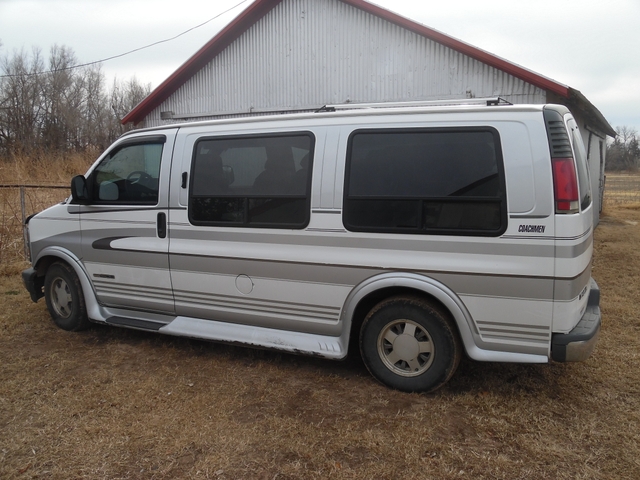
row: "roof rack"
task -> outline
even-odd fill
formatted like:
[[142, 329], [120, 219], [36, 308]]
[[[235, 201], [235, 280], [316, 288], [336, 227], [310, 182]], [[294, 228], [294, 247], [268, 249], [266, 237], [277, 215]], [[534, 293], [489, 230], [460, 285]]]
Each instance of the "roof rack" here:
[[513, 105], [501, 97], [489, 97], [487, 98], [444, 99], [443, 100], [423, 101], [392, 102], [370, 103], [350, 103], [330, 105], [325, 105], [318, 109], [315, 113], [330, 112], [345, 110], [360, 109], [387, 108], [408, 107], [442, 106], [465, 105], [484, 105], [488, 106], [505, 105]]

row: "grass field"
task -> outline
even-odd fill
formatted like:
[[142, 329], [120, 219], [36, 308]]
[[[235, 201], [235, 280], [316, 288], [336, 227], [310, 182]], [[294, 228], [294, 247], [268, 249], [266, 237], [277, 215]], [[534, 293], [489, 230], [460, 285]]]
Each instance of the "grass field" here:
[[605, 189], [605, 204], [616, 204], [632, 202], [640, 202], [640, 176], [636, 173], [613, 173], [609, 172], [606, 176]]
[[638, 275], [640, 268], [640, 203], [607, 205], [596, 234], [593, 274], [602, 289], [603, 330], [593, 357], [584, 363], [535, 365], [483, 364], [464, 359], [456, 375], [443, 389], [432, 395], [405, 394], [384, 388], [372, 379], [356, 355], [340, 363], [99, 326], [75, 335], [58, 329], [51, 323], [43, 301], [32, 304], [17, 274], [27, 264], [17, 261], [4, 268], [0, 286], [0, 479], [162, 479], [185, 478], [236, 479], [414, 479], [503, 478], [640, 479], [640, 299]]
[[[52, 156], [41, 152], [28, 157], [18, 157], [8, 160], [0, 161], [0, 273], [15, 270], [15, 266], [24, 261], [25, 253], [22, 233], [23, 217], [19, 185], [39, 185], [39, 187], [24, 188], [24, 197], [25, 217], [63, 200], [69, 196], [70, 179], [76, 174], [84, 174], [97, 156], [97, 152], [91, 152]], [[45, 185], [56, 185], [64, 188], [46, 188]]]

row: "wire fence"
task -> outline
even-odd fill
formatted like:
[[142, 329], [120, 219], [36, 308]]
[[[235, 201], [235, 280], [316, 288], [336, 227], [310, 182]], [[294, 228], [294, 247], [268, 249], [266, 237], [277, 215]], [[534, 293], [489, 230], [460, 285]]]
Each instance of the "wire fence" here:
[[28, 256], [28, 245], [26, 239], [25, 221], [29, 216], [65, 199], [70, 195], [70, 189], [68, 185], [54, 185], [2, 184], [0, 190], [0, 264], [9, 264], [26, 260]]
[[[28, 259], [28, 248], [26, 236], [25, 221], [29, 216], [65, 199], [69, 196], [70, 190], [68, 185], [41, 185], [19, 184], [5, 184], [0, 186], [0, 264], [10, 264]], [[607, 173], [606, 178], [604, 200], [604, 206], [640, 202], [640, 174], [617, 174]]]
[[619, 204], [640, 202], [640, 174], [607, 173], [605, 182], [604, 205], [612, 205]]

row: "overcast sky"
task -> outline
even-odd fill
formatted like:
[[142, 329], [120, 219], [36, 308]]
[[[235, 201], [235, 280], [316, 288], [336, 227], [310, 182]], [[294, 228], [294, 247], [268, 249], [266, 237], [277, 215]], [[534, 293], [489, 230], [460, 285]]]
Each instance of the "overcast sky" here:
[[[376, 4], [581, 91], [605, 116], [613, 126], [628, 125], [640, 131], [640, 0], [537, 0], [528, 2], [509, 0], [375, 0]], [[102, 68], [110, 85], [114, 77], [126, 80], [132, 77], [156, 87], [254, 0], [60, 0], [0, 0], [0, 56], [11, 55], [17, 50], [39, 47], [45, 55], [53, 44], [70, 46], [81, 63], [103, 59], [177, 35], [240, 4], [211, 22], [172, 41], [103, 63]]]

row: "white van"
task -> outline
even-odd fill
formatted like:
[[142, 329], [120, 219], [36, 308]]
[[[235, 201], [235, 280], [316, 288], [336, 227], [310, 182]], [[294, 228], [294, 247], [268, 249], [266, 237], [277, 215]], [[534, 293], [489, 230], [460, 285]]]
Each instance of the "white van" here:
[[591, 193], [585, 154], [577, 124], [566, 107], [555, 105], [424, 105], [381, 108], [324, 108], [315, 113], [256, 117], [180, 124], [134, 131], [122, 136], [100, 157], [86, 175], [73, 178], [71, 198], [32, 217], [28, 223], [33, 267], [23, 272], [24, 283], [34, 301], [44, 296], [54, 322], [65, 330], [81, 330], [93, 322], [336, 359], [345, 359], [350, 345], [358, 348], [369, 371], [382, 383], [403, 391], [433, 391], [451, 378], [464, 351], [473, 360], [534, 363], [585, 360], [593, 351], [600, 328], [599, 289], [591, 277], [593, 238]]

